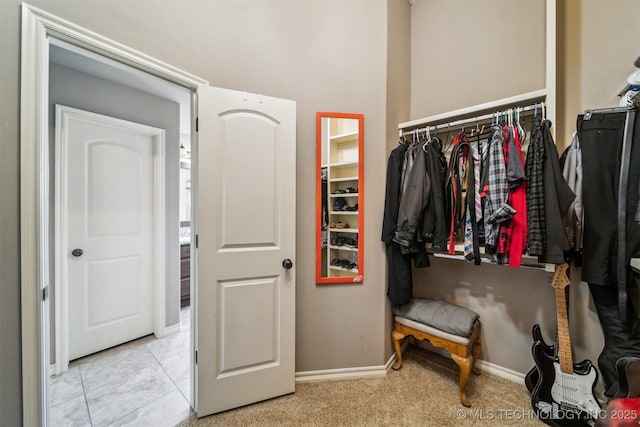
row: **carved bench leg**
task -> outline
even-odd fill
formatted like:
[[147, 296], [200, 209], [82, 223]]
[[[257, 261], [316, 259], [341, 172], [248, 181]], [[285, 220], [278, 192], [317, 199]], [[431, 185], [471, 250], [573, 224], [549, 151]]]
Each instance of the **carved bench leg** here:
[[392, 367], [395, 370], [400, 369], [403, 363], [400, 342], [405, 336], [405, 335], [401, 333], [394, 330], [392, 333], [392, 339], [394, 348], [396, 355], [396, 361]]
[[480, 343], [479, 337], [473, 344], [472, 352], [473, 356], [472, 367], [472, 372], [477, 375], [481, 375], [481, 371], [477, 366], [476, 368], [475, 364], [478, 359], [479, 354], [481, 346], [481, 341]]
[[469, 375], [470, 374], [473, 361], [473, 356], [462, 357], [456, 354], [452, 353], [451, 355], [453, 360], [458, 366], [460, 370], [460, 400], [463, 405], [467, 407], [471, 406], [466, 394], [466, 386]]

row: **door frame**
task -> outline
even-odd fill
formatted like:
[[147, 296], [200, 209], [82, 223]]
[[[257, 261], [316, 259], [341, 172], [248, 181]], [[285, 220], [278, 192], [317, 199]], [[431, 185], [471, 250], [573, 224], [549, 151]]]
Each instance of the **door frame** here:
[[58, 104], [54, 107], [56, 112], [55, 123], [55, 194], [54, 199], [55, 221], [55, 253], [54, 257], [55, 273], [53, 288], [56, 297], [54, 307], [55, 329], [55, 353], [56, 357], [55, 374], [60, 374], [68, 369], [69, 361], [69, 307], [68, 258], [62, 254], [69, 254], [67, 238], [68, 233], [67, 222], [62, 220], [67, 216], [67, 172], [66, 153], [68, 149], [68, 142], [63, 133], [63, 121], [66, 115], [84, 118], [104, 124], [128, 128], [150, 136], [153, 140], [153, 214], [154, 224], [152, 232], [154, 253], [153, 257], [153, 331], [157, 338], [165, 335], [165, 219], [164, 213], [166, 184], [165, 179], [165, 131], [162, 129]]
[[[193, 156], [197, 156], [197, 137], [195, 126], [197, 114], [196, 92], [200, 86], [208, 85], [207, 81], [56, 16], [26, 3], [22, 3], [21, 42], [20, 163], [21, 307], [22, 377], [23, 425], [46, 425], [48, 421], [47, 387], [49, 372], [49, 300], [47, 296], [49, 283], [49, 210], [48, 206], [49, 182], [48, 176], [49, 168], [48, 136], [49, 45], [52, 39], [60, 40], [122, 63], [145, 73], [162, 78], [192, 91], [191, 132]], [[197, 218], [192, 215], [192, 225], [197, 228]], [[197, 199], [192, 202], [192, 209], [196, 209]], [[192, 189], [198, 184], [194, 180]]]

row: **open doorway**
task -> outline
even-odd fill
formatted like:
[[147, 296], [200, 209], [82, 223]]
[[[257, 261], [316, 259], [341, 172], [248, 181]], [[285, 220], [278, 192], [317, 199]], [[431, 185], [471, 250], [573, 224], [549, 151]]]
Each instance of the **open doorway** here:
[[[115, 422], [153, 423], [158, 420], [179, 422], [190, 415], [191, 390], [190, 345], [192, 335], [190, 315], [191, 275], [190, 191], [191, 183], [191, 91], [61, 41], [52, 40], [49, 51], [49, 115], [51, 127], [49, 152], [50, 204], [50, 261], [51, 304], [49, 333], [51, 370], [48, 399], [50, 424], [106, 425]], [[109, 255], [109, 261], [96, 261], [81, 273], [87, 282], [66, 285], [72, 276], [59, 274], [66, 264], [86, 259], [89, 254], [72, 255], [59, 243], [67, 239], [67, 234], [58, 232], [68, 212], [60, 208], [60, 186], [56, 177], [63, 175], [56, 152], [60, 143], [56, 122], [64, 104], [67, 110], [78, 110], [110, 122], [109, 129], [121, 122], [157, 129], [164, 135], [161, 150], [154, 150], [155, 170], [163, 169], [161, 191], [151, 190], [154, 203], [160, 203], [161, 215], [151, 216], [134, 213], [135, 193], [125, 205], [120, 206], [133, 180], [114, 184], [125, 172], [122, 155], [108, 164], [105, 155], [105, 136], [87, 135], [86, 140], [98, 140], [101, 148], [100, 165], [93, 164], [89, 151], [81, 156], [88, 158], [88, 163], [68, 171], [67, 183], [81, 186], [77, 193], [90, 193], [88, 199], [79, 203], [101, 219], [102, 228], [87, 239], [96, 244], [96, 234], [113, 243], [114, 235], [103, 231], [112, 228], [118, 215], [125, 228], [115, 234], [131, 234], [130, 221], [161, 230], [162, 242], [152, 238], [153, 253], [160, 252], [159, 261], [154, 267], [161, 286], [156, 285], [153, 295], [138, 292], [135, 264], [127, 274], [122, 274], [123, 268], [113, 265], [114, 255]], [[154, 327], [117, 338], [113, 328], [103, 331], [105, 325], [112, 325], [123, 319], [140, 317], [135, 310], [147, 306], [154, 314]], [[91, 349], [79, 353], [67, 351], [75, 339], [86, 342], [89, 336], [97, 342]], [[96, 170], [96, 165], [103, 169], [97, 172], [106, 181], [93, 185], [96, 177], [80, 177], [77, 170]], [[73, 332], [78, 323], [86, 324], [86, 335], [74, 338]], [[101, 285], [90, 281], [92, 268], [98, 271]], [[82, 298], [74, 298], [79, 288], [85, 288]], [[86, 318], [71, 316], [73, 312], [86, 314]], [[90, 288], [100, 286], [103, 290], [90, 293]], [[105, 279], [110, 273], [119, 273], [119, 277]], [[84, 224], [81, 235], [92, 228]], [[110, 244], [97, 242], [100, 249]], [[121, 148], [126, 144], [121, 141], [115, 144]], [[66, 193], [73, 193], [71, 186]]]
[[[295, 388], [295, 237], [296, 106], [294, 101], [209, 86], [206, 81], [48, 13], [23, 3], [22, 8], [20, 169], [21, 173], [21, 286], [23, 423], [27, 425], [47, 425], [49, 416], [50, 348], [50, 250], [48, 113], [49, 83], [49, 50], [54, 41], [62, 40], [133, 68], [139, 75], [160, 77], [160, 82], [172, 82], [189, 91], [191, 110], [189, 117], [193, 152], [192, 189], [194, 195], [191, 222], [197, 248], [191, 247], [191, 279], [190, 390], [191, 403], [199, 417], [293, 392]], [[143, 77], [133, 87], [139, 89], [150, 80]], [[179, 222], [177, 217], [174, 225], [177, 246]], [[253, 181], [246, 180], [246, 170], [251, 170]], [[179, 294], [179, 286], [172, 287], [170, 291]], [[179, 302], [172, 306], [179, 313]]]

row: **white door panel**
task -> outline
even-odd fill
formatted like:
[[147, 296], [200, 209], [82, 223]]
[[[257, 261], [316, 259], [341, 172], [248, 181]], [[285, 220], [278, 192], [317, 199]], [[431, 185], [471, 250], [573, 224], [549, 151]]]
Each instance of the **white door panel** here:
[[[68, 322], [68, 361], [154, 332], [154, 223], [154, 154], [157, 149], [157, 135], [162, 134], [162, 130], [65, 107], [58, 106], [60, 166], [61, 170], [59, 187], [61, 231], [60, 241], [61, 276], [66, 283]], [[73, 249], [81, 249], [83, 253], [79, 257], [72, 254]]]
[[196, 347], [198, 360], [196, 367], [196, 403], [198, 415], [202, 416], [293, 392], [295, 385], [295, 269], [285, 270], [282, 263], [284, 259], [295, 259], [295, 102], [216, 88], [204, 87], [198, 91], [198, 111], [199, 121], [197, 167], [197, 226]]

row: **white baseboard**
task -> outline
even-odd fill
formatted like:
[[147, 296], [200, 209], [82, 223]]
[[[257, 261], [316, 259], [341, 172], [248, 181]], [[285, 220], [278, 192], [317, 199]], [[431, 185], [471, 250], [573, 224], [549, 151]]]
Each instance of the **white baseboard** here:
[[160, 331], [160, 335], [156, 338], [159, 338], [167, 336], [181, 331], [181, 325], [182, 324], [178, 323], [177, 324], [166, 327], [162, 330]]
[[[512, 370], [511, 369], [482, 360], [478, 359], [476, 362], [476, 367], [486, 372], [517, 383], [524, 384], [524, 380], [525, 374]], [[444, 349], [436, 347], [425, 341], [422, 341], [417, 344], [422, 348], [426, 349], [443, 356], [450, 358], [450, 353]]]
[[295, 377], [295, 384], [311, 382], [337, 380], [349, 379], [366, 378], [385, 377], [387, 374], [387, 365], [391, 366], [388, 361], [385, 365], [363, 367], [345, 368], [310, 371], [296, 372]]
[[479, 369], [511, 381], [517, 383], [524, 384], [525, 374], [504, 367], [482, 360], [477, 360], [476, 365]]
[[49, 368], [49, 376], [55, 376], [57, 371], [57, 364], [51, 364]]
[[[364, 367], [347, 368], [323, 370], [296, 372], [296, 383], [300, 383], [324, 381], [348, 379], [369, 378], [382, 377], [386, 376], [389, 371], [396, 360], [396, 355], [393, 351], [385, 365]], [[402, 343], [402, 350], [404, 350], [409, 343], [406, 341]]]

